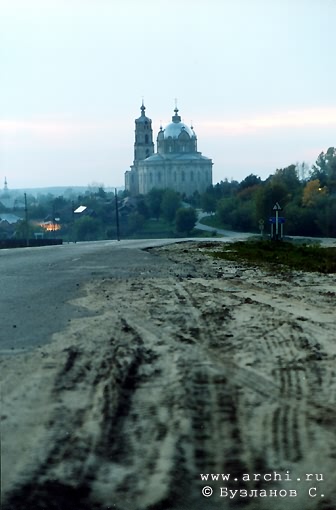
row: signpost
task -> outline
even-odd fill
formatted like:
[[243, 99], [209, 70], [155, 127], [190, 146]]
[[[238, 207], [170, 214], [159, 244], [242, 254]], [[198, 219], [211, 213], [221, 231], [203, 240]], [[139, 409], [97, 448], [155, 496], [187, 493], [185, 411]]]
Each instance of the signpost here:
[[[283, 224], [285, 220], [286, 219], [282, 218], [280, 219], [284, 221], [279, 221], [279, 213], [282, 209], [278, 202], [276, 202], [276, 203], [273, 207], [273, 211], [275, 211], [275, 221], [274, 223], [272, 217], [271, 226], [271, 234], [273, 239], [278, 240], [279, 238], [279, 222], [281, 225], [281, 239], [283, 236]], [[273, 236], [273, 224], [275, 223], [275, 236]]]

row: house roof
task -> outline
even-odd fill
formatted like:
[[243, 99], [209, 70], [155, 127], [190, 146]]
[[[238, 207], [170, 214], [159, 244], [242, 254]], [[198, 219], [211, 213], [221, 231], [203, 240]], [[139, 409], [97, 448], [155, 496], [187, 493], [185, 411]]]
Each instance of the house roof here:
[[0, 222], [4, 221], [10, 224], [14, 224], [22, 220], [22, 218], [14, 214], [10, 213], [0, 213]]

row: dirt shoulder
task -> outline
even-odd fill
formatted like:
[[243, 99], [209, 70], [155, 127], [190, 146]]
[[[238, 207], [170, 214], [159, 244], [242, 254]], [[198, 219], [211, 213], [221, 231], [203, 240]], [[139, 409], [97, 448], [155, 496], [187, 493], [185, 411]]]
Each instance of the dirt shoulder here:
[[[335, 510], [336, 398], [336, 361], [335, 275], [289, 272], [279, 276], [255, 267], [215, 260], [207, 256], [205, 243], [184, 243], [152, 249], [153, 271], [126, 278], [102, 278], [86, 286], [86, 295], [75, 302], [87, 308], [89, 317], [72, 321], [66, 330], [55, 335], [53, 343], [31, 353], [3, 359], [1, 364], [2, 384], [2, 481], [4, 509], [10, 510], [69, 509], [88, 510], [113, 508], [118, 510], [202, 510], [234, 508], [243, 503], [247, 509]], [[200, 474], [230, 474], [230, 481], [202, 481]], [[156, 260], [170, 261], [165, 273], [155, 271]], [[247, 497], [240, 491], [266, 491], [268, 496]], [[201, 490], [207, 485], [213, 489], [212, 497], [204, 497]], [[275, 473], [282, 479], [264, 480], [262, 475]], [[222, 488], [238, 492], [234, 497], [224, 496]], [[277, 496], [269, 496], [270, 490], [279, 492]], [[259, 480], [253, 480], [253, 474], [260, 474]]]

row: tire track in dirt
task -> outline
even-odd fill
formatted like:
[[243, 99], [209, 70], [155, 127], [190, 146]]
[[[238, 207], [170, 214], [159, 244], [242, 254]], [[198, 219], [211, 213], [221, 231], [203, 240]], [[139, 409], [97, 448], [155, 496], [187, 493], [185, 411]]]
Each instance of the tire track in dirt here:
[[[293, 276], [275, 286], [274, 278], [234, 264], [223, 267], [209, 260], [196, 250], [192, 265], [186, 257], [185, 246], [156, 250], [163, 256], [168, 255], [172, 262], [171, 271], [165, 278], [139, 277], [129, 280], [106, 279], [88, 289], [90, 298], [86, 303], [91, 312], [99, 310], [99, 318], [89, 318], [77, 325], [81, 335], [73, 331], [62, 354], [51, 392], [55, 407], [48, 420], [48, 447], [42, 460], [34, 465], [29, 482], [19, 483], [9, 496], [7, 510], [58, 509], [102, 510], [112, 505], [117, 510], [204, 510], [199, 473], [229, 473], [241, 481], [223, 482], [230, 489], [270, 489], [269, 483], [241, 482], [242, 473], [264, 473], [289, 470], [301, 477], [304, 472], [325, 473], [329, 478], [323, 486], [324, 502], [308, 499], [305, 494], [291, 501], [291, 510], [334, 510], [335, 486], [332, 475], [336, 449], [334, 429], [336, 384], [335, 355], [331, 342], [332, 329], [330, 320], [333, 303], [326, 304], [330, 296], [323, 294], [324, 320], [311, 320], [313, 297], [305, 286], [307, 296], [297, 312], [292, 308], [293, 296], [285, 297], [297, 282]], [[242, 500], [227, 501], [216, 497], [206, 500], [207, 509], [235, 509]], [[270, 508], [269, 498], [244, 501], [249, 510]], [[288, 509], [288, 499], [276, 501], [278, 510]], [[285, 482], [279, 482], [271, 488], [289, 489]], [[271, 289], [273, 299], [267, 298], [266, 288]], [[99, 333], [104, 329], [110, 331], [107, 336]], [[251, 285], [251, 271], [255, 276]]]

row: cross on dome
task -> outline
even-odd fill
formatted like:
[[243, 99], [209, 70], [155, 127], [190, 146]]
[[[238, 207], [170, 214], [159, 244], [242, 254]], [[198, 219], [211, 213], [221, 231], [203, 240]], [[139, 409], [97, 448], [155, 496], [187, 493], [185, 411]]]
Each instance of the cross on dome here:
[[142, 99], [142, 105], [140, 109], [141, 111], [141, 115], [144, 116], [145, 116], [145, 111], [146, 107], [144, 105], [144, 99]]

